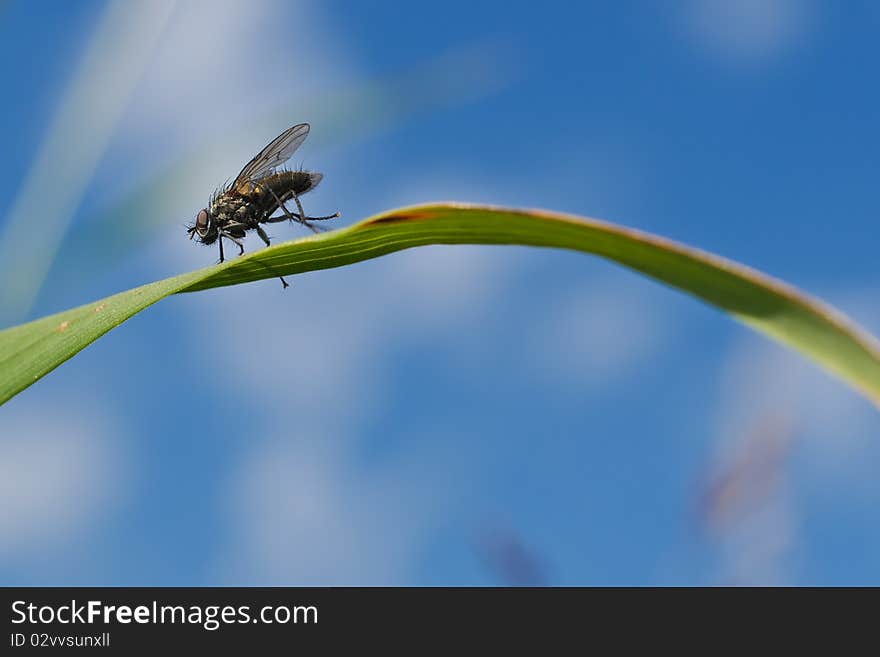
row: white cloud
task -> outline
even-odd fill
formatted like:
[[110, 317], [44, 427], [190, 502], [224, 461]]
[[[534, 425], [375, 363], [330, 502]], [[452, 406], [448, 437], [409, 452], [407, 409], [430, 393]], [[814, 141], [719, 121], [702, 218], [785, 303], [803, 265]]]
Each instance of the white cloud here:
[[[127, 119], [126, 132], [139, 142], [153, 144], [157, 137], [173, 140], [189, 140], [196, 134], [213, 136], [227, 132], [230, 127], [265, 116], [267, 110], [330, 85], [338, 85], [351, 78], [345, 46], [324, 22], [316, 4], [302, 0], [292, 3], [275, 0], [257, 0], [245, 3], [234, 0], [219, 0], [211, 2], [184, 2], [178, 4], [135, 97]], [[290, 117], [292, 123], [309, 117]]]
[[798, 524], [797, 513], [787, 489], [783, 487], [766, 500], [764, 504], [727, 533], [719, 547], [721, 562], [718, 577], [711, 584], [736, 585], [775, 586], [790, 585], [795, 574], [793, 554], [798, 540]]
[[686, 34], [708, 53], [732, 63], [749, 64], [759, 64], [769, 62], [794, 50], [807, 40], [815, 23], [815, 6], [811, 0], [690, 0], [682, 7], [682, 21]]
[[750, 335], [732, 350], [723, 369], [722, 390], [717, 432], [720, 440], [735, 443], [740, 435], [748, 431], [757, 418], [772, 414], [792, 418], [795, 433], [810, 462], [813, 475], [838, 477], [852, 482], [852, 475], [865, 469], [864, 449], [873, 447], [880, 425], [875, 407], [857, 393], [804, 358], [782, 347]]
[[668, 340], [671, 320], [665, 305], [657, 299], [657, 288], [648, 281], [625, 272], [614, 272], [596, 280], [589, 280], [551, 296], [544, 316], [534, 324], [528, 351], [534, 360], [534, 366], [550, 379], [604, 385], [627, 378], [635, 368], [658, 352]]
[[211, 363], [219, 363], [266, 408], [285, 417], [295, 415], [301, 420], [315, 409], [336, 408], [335, 416], [340, 424], [376, 405], [384, 395], [386, 362], [400, 345], [452, 336], [458, 341], [458, 332], [487, 331], [493, 297], [505, 279], [505, 262], [493, 248], [440, 246], [409, 251], [347, 269], [325, 271], [291, 278], [291, 288], [282, 292], [280, 283], [272, 280], [188, 298], [186, 309], [192, 312], [192, 325], [204, 357]]
[[119, 445], [119, 435], [106, 415], [87, 410], [91, 406], [84, 400], [59, 404], [55, 399], [47, 411], [47, 399], [42, 397], [38, 406], [19, 399], [8, 403], [0, 419], [0, 553], [5, 558], [30, 556], [63, 550], [82, 537], [122, 500], [124, 488], [121, 484], [125, 463]]
[[[541, 374], [552, 380], [603, 383], [624, 378], [642, 361], [660, 349], [668, 338], [670, 318], [668, 308], [661, 299], [664, 290], [646, 279], [621, 270], [612, 263], [601, 263], [596, 269], [609, 269], [598, 278], [586, 279], [580, 287], [558, 286], [530, 301], [533, 311], [526, 324], [515, 329], [523, 331], [528, 342], [521, 355]], [[420, 294], [418, 288], [411, 291], [413, 301], [433, 305], [446, 296], [455, 303], [479, 307], [486, 317], [492, 317], [498, 294], [517, 294], [512, 286], [519, 272], [524, 272], [522, 250], [509, 247], [477, 246], [454, 257], [440, 250], [419, 250], [419, 255], [401, 264], [423, 269], [425, 275], [418, 278], [416, 283], [424, 292], [430, 284], [430, 294]], [[531, 171], [527, 185], [514, 179], [495, 180], [477, 172], [459, 171], [455, 173], [436, 171], [414, 177], [386, 203], [388, 208], [441, 199], [465, 199], [469, 201], [524, 206], [535, 205], [535, 195], [555, 185], [556, 171], [542, 170], [538, 179]], [[441, 308], [438, 314], [450, 317], [461, 316], [462, 308]], [[553, 258], [554, 250], [544, 250], [543, 258]], [[484, 332], [494, 330], [491, 324], [478, 329]]]
[[413, 435], [402, 457], [374, 468], [354, 467], [344, 441], [327, 432], [306, 433], [295, 429], [282, 439], [264, 441], [247, 457], [230, 488], [229, 509], [233, 520], [229, 544], [217, 563], [218, 577], [229, 583], [312, 585], [396, 585], [410, 583], [422, 550], [435, 528], [442, 523], [462, 497], [461, 481], [451, 482], [452, 477], [462, 478], [460, 469], [450, 455], [438, 454], [436, 446], [444, 442]]
[[[730, 474], [726, 486], [717, 488], [710, 511], [723, 521], [725, 510], [740, 507], [735, 522], [721, 522], [717, 538], [720, 551], [722, 579], [729, 582], [770, 584], [783, 583], [793, 575], [793, 558], [797, 550], [799, 517], [798, 492], [818, 485], [843, 503], [854, 498], [877, 498], [875, 463], [880, 452], [876, 437], [880, 434], [880, 415], [871, 403], [802, 356], [751, 333], [736, 343], [724, 360], [719, 380], [720, 398], [715, 429], [717, 471]], [[841, 307], [879, 327], [880, 311], [874, 290], [826, 295]]]

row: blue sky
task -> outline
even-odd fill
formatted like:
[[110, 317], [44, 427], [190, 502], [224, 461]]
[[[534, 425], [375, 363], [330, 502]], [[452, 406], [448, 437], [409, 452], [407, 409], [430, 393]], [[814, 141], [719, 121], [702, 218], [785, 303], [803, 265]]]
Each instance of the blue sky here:
[[[875, 516], [880, 490], [872, 465], [880, 456], [877, 410], [814, 367], [700, 303], [613, 265], [574, 253], [502, 247], [430, 247], [346, 268], [298, 276], [286, 292], [272, 281], [168, 299], [117, 329], [4, 406], [0, 416], [0, 582], [7, 584], [203, 585], [236, 584], [880, 584], [880, 532]], [[610, 220], [667, 235], [763, 269], [827, 299], [875, 332], [880, 332], [875, 268], [880, 96], [868, 75], [879, 55], [880, 11], [872, 3], [783, 0], [581, 3], [451, 2], [402, 8], [399, 3], [285, 3], [263, 0], [256, 3], [8, 3], [0, 9], [0, 33], [7, 88], [1, 184], [8, 203], [0, 228], [6, 323], [46, 314], [215, 261], [216, 254], [186, 241], [184, 229], [214, 190], [281, 129], [304, 120], [313, 128], [295, 163], [325, 172], [323, 185], [303, 201], [313, 214], [342, 210], [344, 223], [402, 204], [448, 199], [551, 208]], [[296, 238], [297, 230], [279, 225], [275, 239]]]

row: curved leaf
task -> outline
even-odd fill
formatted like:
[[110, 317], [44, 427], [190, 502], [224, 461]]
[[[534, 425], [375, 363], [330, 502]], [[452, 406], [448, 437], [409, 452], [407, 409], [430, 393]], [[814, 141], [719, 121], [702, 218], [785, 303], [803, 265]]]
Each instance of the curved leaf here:
[[189, 292], [346, 265], [409, 248], [433, 244], [511, 244], [572, 249], [605, 257], [695, 296], [732, 314], [737, 319], [810, 357], [880, 406], [880, 347], [872, 337], [830, 307], [781, 282], [742, 265], [657, 236], [605, 222], [540, 210], [519, 210], [458, 204], [433, 204], [404, 208], [377, 215], [350, 227], [266, 248], [218, 265], [138, 287], [86, 305], [0, 332], [0, 403], [6, 401], [126, 319], [172, 293]]

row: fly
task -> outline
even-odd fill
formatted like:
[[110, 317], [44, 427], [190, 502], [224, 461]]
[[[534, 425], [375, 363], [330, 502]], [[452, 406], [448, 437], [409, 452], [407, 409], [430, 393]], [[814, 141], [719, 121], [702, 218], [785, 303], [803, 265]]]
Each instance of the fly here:
[[[206, 246], [218, 242], [221, 264], [224, 260], [223, 237], [239, 247], [240, 255], [244, 253], [243, 239], [247, 231], [255, 230], [267, 247], [271, 240], [260, 224], [278, 223], [286, 220], [298, 222], [315, 232], [320, 231], [312, 222], [332, 219], [339, 216], [338, 212], [332, 215], [316, 217], [306, 216], [299, 197], [315, 188], [323, 177], [321, 173], [299, 170], [279, 169], [305, 141], [310, 129], [309, 124], [303, 123], [290, 127], [273, 140], [246, 164], [233, 182], [218, 189], [212, 196], [207, 207], [199, 212], [194, 223], [186, 228], [190, 239], [196, 238]], [[295, 202], [296, 212], [291, 212], [285, 204], [291, 201]], [[279, 275], [285, 289], [289, 284]], [[281, 215], [273, 216], [280, 209]]]

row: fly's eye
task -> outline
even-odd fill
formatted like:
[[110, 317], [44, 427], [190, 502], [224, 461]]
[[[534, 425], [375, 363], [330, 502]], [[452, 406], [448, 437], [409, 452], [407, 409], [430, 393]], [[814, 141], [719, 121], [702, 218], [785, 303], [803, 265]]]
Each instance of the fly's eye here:
[[201, 234], [205, 233], [207, 231], [208, 223], [208, 214], [205, 208], [198, 213], [195, 226], [198, 232]]

